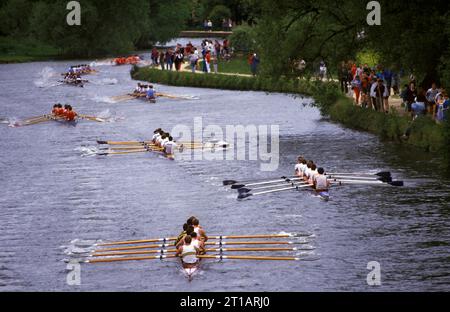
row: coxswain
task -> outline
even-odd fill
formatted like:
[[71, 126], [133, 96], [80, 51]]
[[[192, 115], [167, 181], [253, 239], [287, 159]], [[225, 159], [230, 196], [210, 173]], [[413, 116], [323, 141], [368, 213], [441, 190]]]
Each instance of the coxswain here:
[[205, 242], [209, 239], [208, 238], [205, 231], [199, 224], [199, 219], [195, 218], [192, 221], [192, 225], [194, 228], [194, 232], [200, 237], [198, 238], [204, 242]]
[[146, 98], [150, 101], [154, 101], [152, 102], [156, 101], [155, 92], [155, 90], [154, 90], [152, 85], [149, 85], [146, 93]]
[[67, 109], [64, 115], [66, 120], [69, 121], [74, 121], [77, 116], [77, 113], [72, 109], [71, 105], [68, 105]]
[[314, 178], [314, 189], [318, 192], [327, 192], [330, 186], [330, 182], [324, 174], [324, 168], [321, 167], [317, 169], [317, 173]]
[[188, 234], [184, 239], [184, 244], [177, 249], [176, 256], [180, 256], [182, 260], [183, 269], [184, 268], [189, 268], [193, 267], [197, 264], [198, 260], [197, 256], [199, 253], [199, 249], [192, 244], [192, 237]]

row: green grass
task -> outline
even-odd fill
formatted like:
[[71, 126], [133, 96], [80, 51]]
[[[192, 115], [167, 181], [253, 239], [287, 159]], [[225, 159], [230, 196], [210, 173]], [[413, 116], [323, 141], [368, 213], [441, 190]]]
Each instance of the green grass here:
[[57, 48], [44, 44], [40, 43], [35, 40], [31, 39], [25, 39], [23, 38], [17, 39], [6, 37], [0, 37], [0, 63], [15, 63], [37, 61], [53, 58], [59, 56], [59, 51]]

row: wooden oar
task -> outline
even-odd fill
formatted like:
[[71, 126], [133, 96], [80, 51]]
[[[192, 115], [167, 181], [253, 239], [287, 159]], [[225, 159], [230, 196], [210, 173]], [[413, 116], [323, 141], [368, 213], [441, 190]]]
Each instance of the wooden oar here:
[[382, 172], [374, 173], [349, 173], [351, 172], [344, 173], [340, 173], [326, 172], [326, 175], [338, 175], [357, 176], [374, 176], [385, 177], [389, 177], [391, 176], [391, 172], [387, 171], [380, 171]]
[[298, 186], [291, 186], [289, 187], [272, 190], [259, 192], [255, 193], [246, 193], [240, 194], [238, 195], [238, 199], [244, 199], [252, 196], [256, 196], [260, 195], [267, 194], [284, 191], [291, 190], [295, 190], [293, 189], [299, 190], [302, 188], [308, 187], [312, 187], [309, 185], [302, 185]]
[[296, 181], [303, 180], [303, 178], [297, 177], [293, 178], [281, 177], [281, 178], [274, 180], [270, 180], [262, 182], [251, 183], [243, 184], [233, 184], [231, 187], [231, 189], [237, 189], [241, 188], [245, 186], [256, 186], [269, 184], [273, 184], [283, 182], [291, 182]]
[[[251, 256], [231, 256], [217, 255], [219, 256], [211, 255], [198, 255], [197, 258], [202, 259], [217, 259], [221, 260], [225, 259], [244, 260], [279, 261], [298, 261], [302, 259], [295, 257], [273, 257]], [[82, 261], [85, 263], [100, 263], [117, 262], [129, 261], [152, 260], [162, 260], [168, 258], [179, 258], [175, 255], [160, 255], [158, 256], [151, 256], [133, 257], [111, 258], [97, 259], [93, 259]]]
[[25, 123], [34, 121], [42, 119], [47, 119], [49, 115], [39, 115], [41, 116], [30, 117], [20, 121], [23, 123]]
[[78, 117], [80, 118], [89, 120], [99, 122], [106, 122], [106, 120], [98, 117], [85, 115], [83, 114], [79, 114]]
[[18, 122], [17, 124], [20, 126], [25, 126], [38, 124], [44, 122], [52, 120], [49, 118], [43, 118], [41, 119], [37, 119], [33, 121], [27, 122]]
[[295, 257], [273, 257], [253, 256], [234, 256], [216, 255], [218, 256], [212, 255], [198, 255], [197, 258], [204, 259], [217, 259], [221, 260], [224, 259], [245, 260], [251, 260], [272, 261], [299, 261], [302, 259]]
[[262, 178], [261, 179], [245, 180], [240, 181], [234, 180], [225, 180], [223, 181], [223, 185], [226, 186], [235, 184], [239, 183], [240, 184], [252, 183], [268, 181], [277, 179], [278, 180], [283, 180], [289, 178], [298, 178], [298, 176], [283, 176], [281, 177]]
[[134, 150], [118, 152], [110, 151], [112, 152], [99, 152], [95, 154], [102, 156], [113, 155], [120, 155], [136, 153], [148, 152], [152, 152], [157, 150], [144, 149], [140, 149], [138, 150]]
[[[308, 251], [315, 250], [312, 248], [305, 249], [293, 248], [275, 248], [277, 247], [272, 248], [266, 247], [268, 248], [206, 248], [205, 251], [208, 252], [235, 252], [240, 251], [257, 252], [262, 251], [260, 252], [269, 251]], [[163, 249], [161, 250], [156, 250], [136, 251], [103, 253], [94, 253], [89, 256], [93, 257], [97, 257], [118, 256], [132, 255], [145, 254], [158, 254], [173, 253], [177, 251], [177, 249]]]
[[[296, 237], [292, 234], [255, 234], [253, 235], [224, 235], [208, 236], [208, 239], [212, 240], [217, 239], [221, 240], [224, 239], [241, 239], [264, 238], [283, 238]], [[96, 246], [111, 246], [116, 245], [137, 244], [144, 243], [161, 242], [174, 241], [179, 237], [168, 237], [166, 238], [161, 238], [149, 239], [137, 240], [121, 241], [111, 242], [99, 244]]]
[[99, 144], [116, 145], [132, 145], [151, 144], [154, 142], [150, 141], [103, 141], [97, 140], [98, 145]]
[[112, 262], [129, 261], [150, 260], [162, 260], [168, 258], [178, 258], [178, 256], [174, 255], [159, 255], [157, 256], [153, 256], [133, 257], [113, 258], [97, 259], [91, 259], [83, 261], [83, 263], [103, 263]]
[[285, 182], [280, 184], [261, 186], [262, 187], [248, 188], [242, 187], [244, 188], [239, 188], [238, 191], [240, 193], [248, 193], [252, 191], [257, 191], [279, 187], [283, 187], [288, 185], [293, 186], [300, 185], [304, 185], [308, 183], [308, 182], [301, 180], [297, 182]]
[[[309, 242], [295, 242], [277, 241], [279, 242], [273, 241], [246, 241], [242, 242], [238, 241], [218, 242], [209, 242], [209, 241], [204, 244], [207, 246], [218, 246], [241, 245], [282, 245], [305, 244], [309, 244]], [[144, 245], [124, 247], [108, 248], [101, 249], [95, 250], [95, 253], [105, 252], [118, 251], [137, 250], [142, 249], [161, 248], [174, 247], [174, 243], [170, 244], [164, 244]]]
[[399, 187], [404, 186], [404, 182], [402, 181], [395, 181], [387, 182], [368, 180], [351, 180], [333, 179], [329, 180], [332, 181], [334, 185], [335, 184], [340, 185], [346, 184], [350, 184], [355, 185], [353, 184], [370, 185], [389, 185]]

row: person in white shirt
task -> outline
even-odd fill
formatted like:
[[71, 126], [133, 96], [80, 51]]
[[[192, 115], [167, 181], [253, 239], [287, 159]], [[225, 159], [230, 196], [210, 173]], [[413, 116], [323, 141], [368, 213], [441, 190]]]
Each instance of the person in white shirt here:
[[318, 168], [317, 173], [317, 175], [315, 175], [314, 182], [314, 187], [317, 192], [323, 192], [328, 191], [328, 189], [330, 186], [330, 182], [324, 174], [324, 169], [322, 168]]
[[184, 244], [177, 249], [176, 256], [180, 256], [182, 260], [182, 264], [184, 268], [189, 268], [193, 267], [197, 264], [198, 260], [197, 256], [199, 253], [199, 248], [195, 247], [192, 243], [192, 238], [189, 234], [184, 237]]
[[163, 146], [164, 148], [164, 153], [167, 155], [173, 155], [177, 146], [177, 144], [173, 141], [173, 137], [169, 135], [168, 140]]

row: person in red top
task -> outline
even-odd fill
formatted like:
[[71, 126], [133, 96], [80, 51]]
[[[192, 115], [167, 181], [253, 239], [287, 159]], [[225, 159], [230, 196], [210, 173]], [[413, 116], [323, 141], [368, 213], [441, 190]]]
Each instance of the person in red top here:
[[69, 105], [67, 105], [67, 109], [64, 115], [66, 120], [69, 121], [74, 121], [77, 116], [77, 113], [74, 111], [73, 110], [71, 106]]
[[51, 112], [52, 115], [57, 115], [58, 109], [58, 104], [54, 104], [53, 108]]

